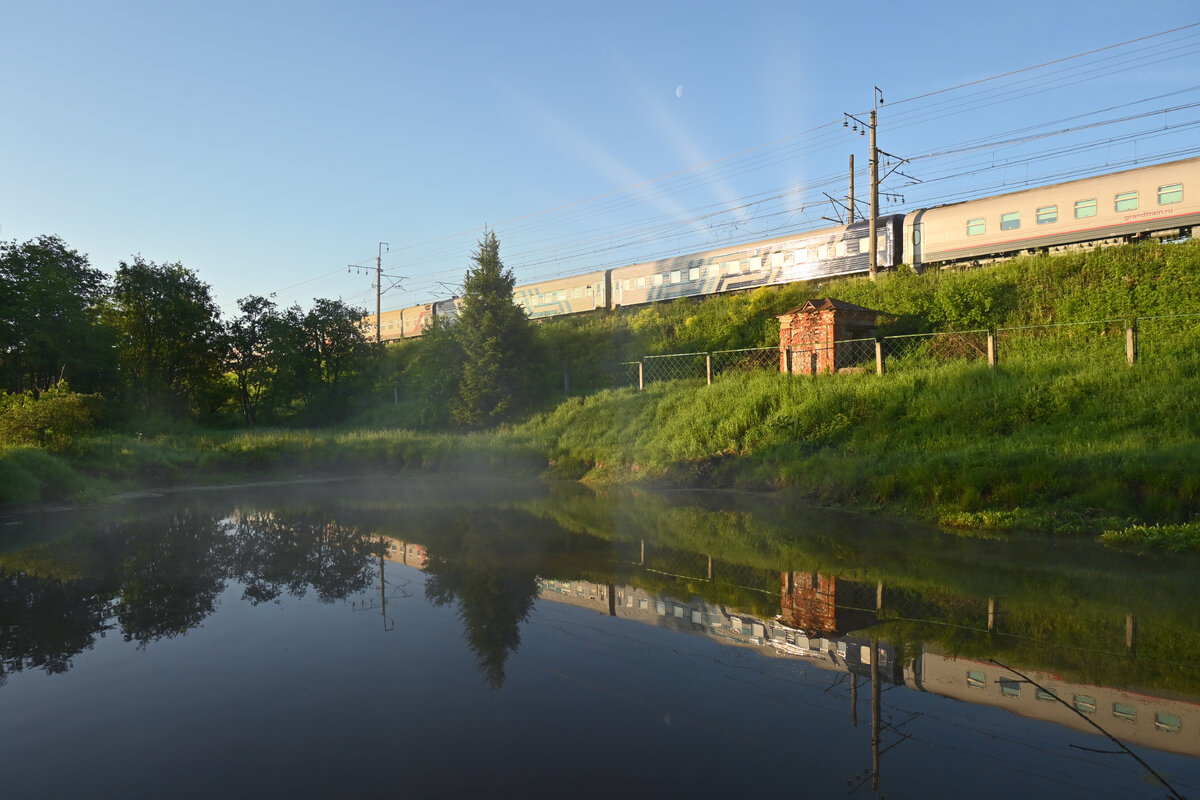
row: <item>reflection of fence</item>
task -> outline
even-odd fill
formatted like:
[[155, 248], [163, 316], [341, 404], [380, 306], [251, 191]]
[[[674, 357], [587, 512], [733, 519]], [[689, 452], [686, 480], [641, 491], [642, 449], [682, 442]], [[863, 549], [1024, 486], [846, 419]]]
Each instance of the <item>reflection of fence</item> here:
[[641, 360], [614, 365], [608, 386], [641, 388], [655, 381], [693, 380], [710, 382], [732, 372], [779, 371], [808, 375], [836, 372], [880, 372], [924, 368], [953, 362], [982, 361], [994, 367], [998, 364], [1022, 365], [1033, 361], [1069, 363], [1133, 364], [1143, 360], [1162, 361], [1182, 356], [1200, 347], [1200, 314], [1182, 314], [1128, 319], [1112, 319], [1047, 325], [902, 335], [836, 341], [829, 345], [798, 345], [788, 351], [764, 348], [647, 356]]
[[[928, 591], [893, 586], [882, 581], [862, 581], [829, 575], [752, 567], [670, 547], [637, 540], [615, 542], [619, 573], [643, 574], [645, 583], [677, 582], [677, 589], [700, 595], [710, 602], [731, 603], [730, 612], [760, 613], [765, 619], [778, 617], [798, 628], [813, 630], [808, 624], [795, 625], [788, 617], [798, 609], [817, 625], [826, 624], [825, 633], [849, 634], [882, 624], [895, 626], [927, 639], [965, 642], [970, 636], [1001, 637], [1038, 646], [1078, 648], [1099, 654], [1134, 655], [1141, 653], [1170, 654], [1173, 646], [1168, 633], [1140, 623], [1132, 614], [1067, 614], [1076, 623], [1050, 634], [1046, 628], [1045, 610], [1006, 607], [1002, 599], [961, 595], [938, 588]], [[673, 588], [669, 584], [659, 587], [669, 593]]]

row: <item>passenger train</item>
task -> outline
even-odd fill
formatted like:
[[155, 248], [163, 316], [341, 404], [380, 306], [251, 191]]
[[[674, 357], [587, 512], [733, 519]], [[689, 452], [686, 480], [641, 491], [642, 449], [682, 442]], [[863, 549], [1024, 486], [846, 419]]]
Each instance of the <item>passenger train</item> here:
[[[1200, 157], [1196, 157], [973, 200], [880, 217], [877, 221], [877, 264], [880, 270], [908, 264], [917, 269], [987, 261], [1023, 254], [1118, 243], [1144, 237], [1175, 238], [1190, 236], [1200, 219]], [[524, 308], [532, 320], [773, 285], [868, 272], [869, 222], [864, 221], [760, 241], [728, 245], [701, 252], [516, 286], [513, 301]], [[460, 301], [455, 298], [382, 313], [382, 341], [417, 337], [438, 317], [453, 319]], [[364, 335], [375, 338], [375, 316], [363, 318]]]

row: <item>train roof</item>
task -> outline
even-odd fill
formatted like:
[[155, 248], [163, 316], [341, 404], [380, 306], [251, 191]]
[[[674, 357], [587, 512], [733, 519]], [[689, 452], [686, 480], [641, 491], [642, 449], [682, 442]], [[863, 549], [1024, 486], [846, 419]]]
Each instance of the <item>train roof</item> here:
[[1190, 158], [1142, 165], [1113, 172], [1102, 172], [1082, 177], [1049, 184], [1028, 187], [1000, 194], [991, 194], [975, 198], [930, 206], [926, 209], [914, 209], [907, 213], [912, 214], [924, 210], [950, 208], [968, 203], [973, 203], [985, 200], [996, 200], [1037, 191], [1049, 191], [1102, 178], [1111, 178], [1157, 168], [1186, 165], [1200, 165], [1200, 156]]

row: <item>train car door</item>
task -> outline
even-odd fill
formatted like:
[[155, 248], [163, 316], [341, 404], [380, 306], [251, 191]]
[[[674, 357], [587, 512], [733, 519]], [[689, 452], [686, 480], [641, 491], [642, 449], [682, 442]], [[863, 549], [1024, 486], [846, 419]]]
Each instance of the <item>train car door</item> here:
[[[899, 264], [907, 261], [913, 269], [919, 272], [923, 263], [925, 233], [923, 219], [925, 211], [921, 210], [911, 215], [911, 227], [904, 225], [901, 234], [901, 246], [896, 256], [896, 263]], [[904, 250], [908, 250], [907, 258]]]

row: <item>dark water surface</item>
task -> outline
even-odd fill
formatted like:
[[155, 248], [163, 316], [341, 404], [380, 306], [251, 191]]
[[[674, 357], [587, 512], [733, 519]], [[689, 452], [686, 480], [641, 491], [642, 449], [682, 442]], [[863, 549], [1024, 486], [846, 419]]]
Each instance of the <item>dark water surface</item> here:
[[577, 486], [402, 480], [234, 490], [154, 499], [103, 509], [0, 519], [0, 797], [740, 797], [773, 796], [842, 797], [1200, 797], [1200, 619], [1196, 563], [1107, 553], [1090, 544], [1039, 539], [973, 540], [759, 496], [699, 493], [598, 495]]

